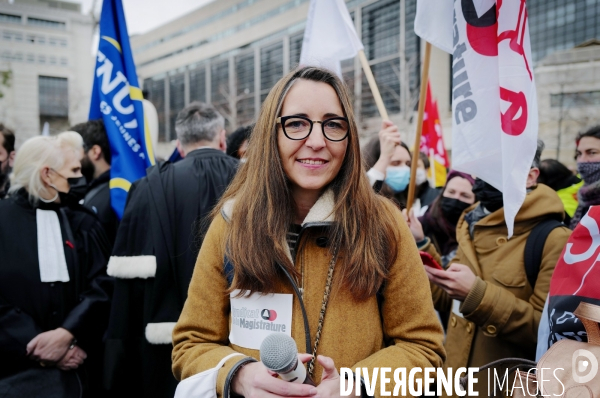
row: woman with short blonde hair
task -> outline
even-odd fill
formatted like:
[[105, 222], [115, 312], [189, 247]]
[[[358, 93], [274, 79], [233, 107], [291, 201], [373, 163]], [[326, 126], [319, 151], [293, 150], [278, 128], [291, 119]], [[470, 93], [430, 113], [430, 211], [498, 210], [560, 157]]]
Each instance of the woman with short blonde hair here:
[[[110, 250], [104, 231], [96, 219], [78, 204], [84, 193], [86, 185], [82, 175], [80, 161], [83, 155], [82, 140], [78, 133], [65, 132], [52, 137], [35, 137], [26, 141], [16, 153], [9, 197], [0, 201], [0, 252], [3, 256], [0, 271], [0, 328], [8, 338], [0, 338], [0, 383], [8, 385], [17, 395], [31, 397], [62, 396], [81, 396], [80, 375], [85, 372], [90, 361], [101, 361], [101, 343], [108, 316], [110, 280], [106, 275], [106, 266]], [[33, 378], [40, 383], [30, 383]]]
[[15, 160], [11, 177], [11, 186], [10, 193], [16, 192], [23, 188], [27, 191], [31, 200], [35, 202], [41, 199], [46, 200], [53, 198], [58, 199], [58, 192], [43, 181], [44, 170], [58, 170], [62, 168], [67, 160], [78, 158], [79, 160], [83, 155], [83, 141], [81, 135], [75, 132], [64, 132], [54, 136], [40, 136], [29, 139], [21, 147]]
[[[312, 396], [339, 396], [340, 383], [336, 368], [421, 367], [440, 366], [444, 357], [442, 330], [434, 312], [427, 279], [412, 237], [398, 209], [388, 200], [373, 193], [361, 160], [357, 128], [347, 88], [339, 78], [325, 68], [304, 67], [291, 72], [274, 86], [262, 107], [247, 155], [248, 159], [216, 208], [213, 221], [202, 245], [183, 311], [173, 333], [173, 371], [180, 380], [214, 367], [221, 360], [237, 353], [243, 355], [230, 357], [219, 372], [216, 388], [218, 396], [229, 397], [231, 392], [246, 396]], [[260, 345], [268, 333], [284, 332], [293, 338], [305, 362], [318, 387], [284, 382], [273, 377], [258, 360]]]

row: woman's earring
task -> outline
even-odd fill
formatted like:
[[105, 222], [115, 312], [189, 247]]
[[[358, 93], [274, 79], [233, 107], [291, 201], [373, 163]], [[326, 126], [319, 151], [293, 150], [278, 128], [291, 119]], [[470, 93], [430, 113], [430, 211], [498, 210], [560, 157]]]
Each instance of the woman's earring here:
[[39, 198], [42, 202], [47, 203], [51, 203], [55, 201], [59, 196], [58, 189], [52, 185], [49, 186], [56, 190], [56, 196], [49, 200], [47, 200], [41, 197]]
[[57, 192], [54, 198], [47, 200], [41, 197], [39, 198], [42, 202], [47, 203], [51, 203], [55, 201], [58, 197], [59, 196]]

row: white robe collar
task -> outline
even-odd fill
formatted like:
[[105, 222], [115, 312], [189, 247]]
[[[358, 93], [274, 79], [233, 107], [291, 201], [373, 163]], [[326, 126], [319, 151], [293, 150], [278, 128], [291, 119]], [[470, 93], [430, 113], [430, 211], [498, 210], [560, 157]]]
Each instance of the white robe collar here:
[[64, 250], [64, 245], [59, 220], [55, 211], [49, 210], [44, 210], [37, 208], [36, 213], [37, 236], [38, 250], [38, 259], [41, 282], [69, 282], [70, 280]]

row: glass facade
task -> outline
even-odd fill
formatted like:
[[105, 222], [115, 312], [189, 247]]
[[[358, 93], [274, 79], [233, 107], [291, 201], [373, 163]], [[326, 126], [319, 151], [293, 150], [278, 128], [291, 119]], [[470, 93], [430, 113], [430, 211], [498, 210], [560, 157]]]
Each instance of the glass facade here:
[[600, 38], [600, 0], [528, 0], [527, 4], [529, 20], [529, 25], [532, 48], [532, 55], [534, 63], [542, 59], [546, 56], [556, 51], [568, 49], [594, 38]]
[[271, 89], [283, 75], [283, 42], [278, 42], [278, 43], [262, 48], [260, 54], [260, 72], [261, 104], [264, 100]]
[[166, 90], [165, 89], [165, 84], [166, 80], [164, 76], [156, 76], [156, 77], [144, 80], [144, 90], [146, 93], [146, 99], [152, 102], [156, 109], [158, 117], [159, 141], [163, 142], [168, 141], [166, 136], [165, 99]]
[[255, 112], [255, 59], [254, 52], [238, 56], [235, 59], [235, 64], [236, 100], [236, 112], [237, 124], [242, 125], [251, 123], [254, 118]]
[[210, 101], [215, 108], [224, 116], [226, 124], [226, 128], [230, 127], [232, 118], [230, 102], [233, 93], [230, 92], [229, 71], [229, 60], [225, 59], [211, 64], [211, 99]]
[[189, 76], [190, 102], [199, 101], [206, 102], [206, 65], [201, 66], [195, 66], [189, 69]]
[[185, 107], [185, 76], [183, 71], [179, 71], [169, 76], [169, 130], [168, 128], [169, 135], [168, 139], [172, 140], [176, 138], [175, 129], [175, 123], [178, 113]]
[[[274, 85], [288, 70], [298, 66], [302, 47], [304, 23], [288, 28], [269, 37], [263, 38], [242, 48], [230, 51], [212, 59], [190, 65], [183, 74], [188, 73], [190, 100], [210, 101], [225, 117], [228, 131], [253, 122], [258, 114], [258, 108]], [[406, 24], [400, 23], [401, 2], [397, 0], [351, 0], [348, 5], [358, 33], [362, 39], [368, 59], [389, 113], [398, 113], [401, 109], [401, 56], [400, 33], [403, 28], [406, 34], [406, 62], [410, 79], [410, 90], [418, 94], [419, 78], [419, 41], [413, 31], [413, 23], [417, 0], [405, 0]], [[169, 76], [168, 109], [165, 109], [166, 84], [164, 79], [151, 78], [144, 81], [144, 87], [149, 93], [149, 98], [158, 109], [159, 119], [166, 114], [172, 121], [166, 127], [170, 133], [163, 133], [163, 126], [159, 121], [160, 141], [174, 139], [174, 118], [183, 105], [186, 79], [177, 77], [177, 89], [173, 80], [177, 74], [173, 73]], [[355, 96], [355, 112], [361, 119], [379, 116], [366, 80], [357, 60], [342, 61], [342, 73], [351, 95]], [[268, 17], [307, 0], [286, 3], [260, 17], [253, 17], [251, 22]], [[175, 89], [179, 92], [175, 98]]]
[[38, 76], [38, 95], [39, 117], [40, 127], [48, 122], [51, 134], [61, 131], [68, 131], [69, 121], [68, 116], [69, 110], [68, 79], [48, 76]]
[[8, 23], [21, 24], [22, 18], [20, 15], [16, 15], [3, 13], [0, 13], [0, 23]]
[[27, 19], [27, 23], [28, 25], [39, 26], [41, 27], [54, 29], [65, 30], [66, 28], [66, 23], [64, 22], [55, 21], [43, 19], [28, 17]]
[[[395, 0], [382, 0], [367, 6], [362, 9], [361, 23], [362, 27], [362, 41], [365, 53], [370, 64], [387, 111], [392, 114], [400, 112], [400, 22], [400, 2]], [[361, 113], [363, 117], [375, 117], [379, 114], [366, 78], [363, 72], [362, 79], [361, 102], [362, 106]]]
[[[210, 101], [224, 114], [228, 131], [255, 120], [260, 106], [273, 86], [288, 70], [298, 66], [302, 47], [304, 23], [300, 23], [214, 58], [190, 65], [184, 73], [188, 73], [188, 88], [179, 86], [180, 95], [174, 99], [171, 85], [167, 110], [160, 110], [159, 106], [165, 107], [165, 100], [157, 97], [159, 91], [166, 95], [164, 83], [160, 91], [154, 90], [152, 100], [162, 114], [175, 115], [180, 109], [169, 110], [176, 106], [183, 106], [182, 100], [185, 89], [189, 90], [191, 100]], [[416, 109], [419, 93], [420, 79], [421, 40], [414, 34], [414, 21], [416, 13], [416, 0], [348, 0], [347, 4], [387, 109], [390, 114]], [[533, 57], [537, 61], [555, 51], [572, 47], [592, 38], [600, 38], [600, 0], [575, 0], [568, 2], [560, 0], [527, 0]], [[354, 99], [355, 113], [360, 120], [378, 116], [378, 111], [358, 60], [347, 60], [342, 63], [342, 75]], [[242, 29], [273, 17], [308, 0], [296, 0], [287, 2], [280, 6], [230, 29]], [[145, 79], [152, 86], [156, 85], [155, 79]], [[212, 40], [219, 40], [225, 37], [216, 35]], [[237, 4], [250, 4], [248, 0]], [[163, 139], [169, 138], [162, 132]], [[403, 12], [405, 20], [400, 20]]]
[[46, 76], [38, 76], [39, 110], [39, 114], [43, 116], [68, 117], [69, 104], [68, 99], [68, 80], [65, 78], [52, 77]]

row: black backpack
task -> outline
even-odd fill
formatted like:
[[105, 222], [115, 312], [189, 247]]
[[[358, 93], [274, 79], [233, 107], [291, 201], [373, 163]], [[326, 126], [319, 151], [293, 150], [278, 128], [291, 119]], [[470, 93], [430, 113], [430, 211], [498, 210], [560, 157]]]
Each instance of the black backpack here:
[[531, 287], [534, 289], [540, 268], [545, 244], [550, 233], [556, 228], [565, 226], [563, 223], [555, 219], [547, 219], [537, 224], [533, 229], [527, 239], [524, 252], [524, 261], [527, 278]]

